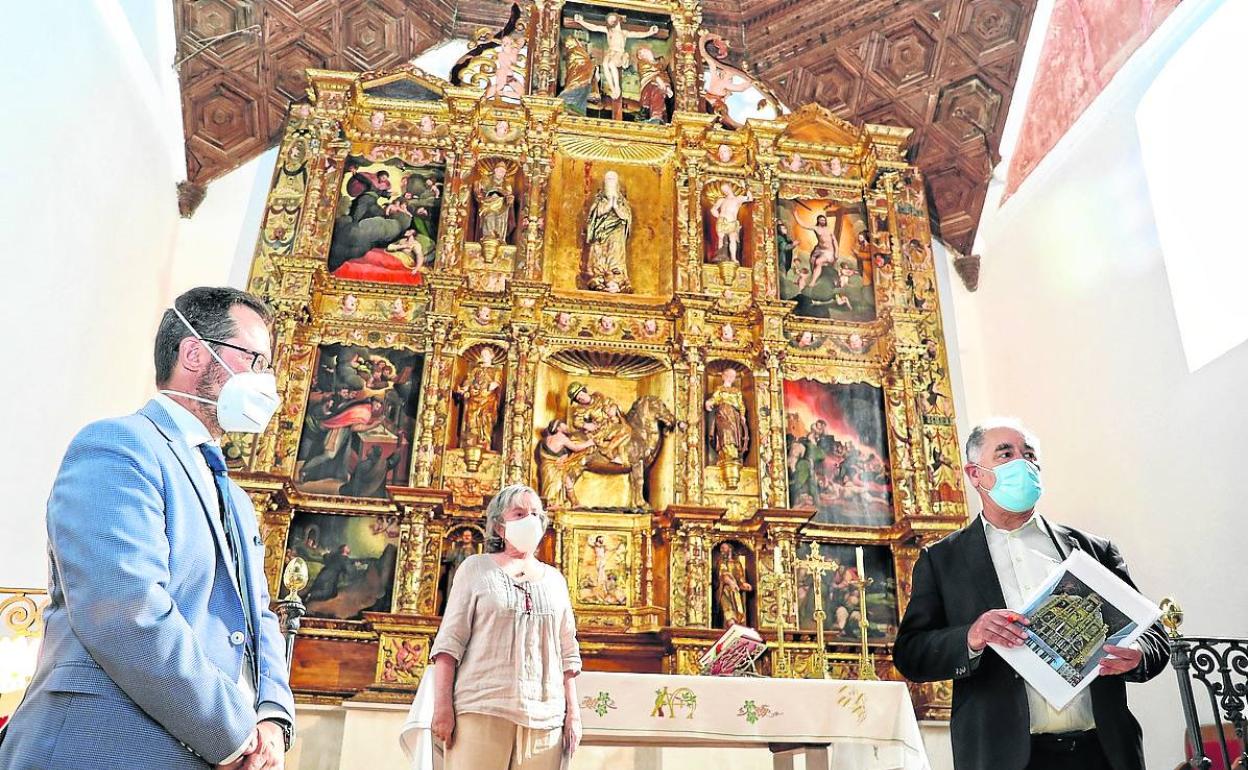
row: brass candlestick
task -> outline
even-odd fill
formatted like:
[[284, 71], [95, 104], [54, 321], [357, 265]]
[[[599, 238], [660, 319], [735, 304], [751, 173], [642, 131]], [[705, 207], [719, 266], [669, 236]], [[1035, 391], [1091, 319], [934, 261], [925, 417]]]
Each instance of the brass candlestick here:
[[815, 607], [813, 615], [816, 626], [816, 636], [818, 651], [816, 661], [819, 678], [828, 679], [829, 673], [825, 636], [824, 621], [827, 616], [823, 607], [822, 586], [822, 576], [824, 572], [837, 570], [840, 566], [837, 561], [826, 559], [819, 550], [818, 543], [812, 541], [809, 545], [809, 556], [805, 559], [795, 560], [795, 567], [805, 568], [812, 574], [815, 597]]
[[862, 680], [875, 681], [879, 678], [874, 667], [873, 659], [868, 646], [868, 613], [866, 587], [874, 582], [860, 573], [858, 579], [850, 582], [858, 589], [859, 603], [859, 610], [860, 652], [857, 667], [857, 679]]

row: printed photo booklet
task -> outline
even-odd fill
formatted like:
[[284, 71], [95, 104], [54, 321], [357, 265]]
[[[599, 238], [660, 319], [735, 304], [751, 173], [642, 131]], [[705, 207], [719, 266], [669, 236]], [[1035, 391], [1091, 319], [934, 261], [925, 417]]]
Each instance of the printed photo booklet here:
[[1011, 607], [1031, 621], [1024, 628], [1029, 637], [1024, 645], [1012, 648], [992, 644], [993, 649], [1056, 709], [1062, 709], [1097, 677], [1105, 645], [1129, 646], [1161, 616], [1157, 603], [1150, 601], [1085, 552], [1076, 550], [1052, 572], [1041, 587], [1020, 607]]
[[747, 675], [753, 671], [753, 663], [767, 650], [767, 645], [756, 630], [739, 624], [733, 624], [701, 657], [699, 661], [703, 673], [715, 676], [738, 676]]

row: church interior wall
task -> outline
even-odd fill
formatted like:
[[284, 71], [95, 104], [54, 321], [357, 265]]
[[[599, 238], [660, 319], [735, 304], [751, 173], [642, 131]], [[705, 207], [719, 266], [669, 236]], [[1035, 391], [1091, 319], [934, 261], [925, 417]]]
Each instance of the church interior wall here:
[[[1189, 633], [1248, 635], [1248, 586], [1204, 566], [1242, 563], [1237, 485], [1248, 414], [1235, 408], [1248, 375], [1248, 348], [1240, 346], [1192, 374], [1185, 363], [1134, 126], [1134, 107], [1170, 52], [1221, 3], [1192, 0], [1180, 7], [1016, 195], [997, 213], [987, 206], [980, 237], [985, 257], [979, 292], [969, 293], [938, 264], [959, 429], [993, 413], [1017, 414], [1042, 437], [1047, 516], [1112, 538], [1125, 554], [1143, 593], [1154, 598], [1172, 594], [1184, 605]], [[184, 175], [176, 86], [168, 92], [155, 65], [161, 45], [173, 45], [167, 3], [97, 0], [82, 8], [17, 8], [39, 22], [12, 28], [59, 30], [55, 57], [37, 33], [15, 36], [0, 56], [23, 119], [0, 124], [9, 154], [0, 191], [9, 279], [0, 290], [0, 303], [15, 362], [6, 391], [9, 442], [0, 451], [0, 482], [7, 491], [4, 526], [13, 544], [0, 562], [0, 584], [37, 587], [45, 581], [43, 505], [60, 457], [72, 434], [90, 419], [131, 410], [151, 393], [150, 341], [158, 313], [182, 288], [198, 283], [244, 285], [276, 152], [269, 152], [213, 184], [195, 219], [180, 221], [172, 188]], [[287, 766], [329, 770], [335, 746], [373, 747], [392, 763], [399, 717], [310, 705], [300, 709], [302, 740]], [[1149, 684], [1132, 686], [1132, 707], [1143, 724], [1147, 757], [1163, 767], [1181, 746], [1174, 675], [1167, 672]], [[670, 767], [770, 767], [766, 756], [666, 752]], [[657, 753], [588, 746], [580, 766], [655, 768]], [[934, 767], [948, 766], [945, 730], [930, 724], [924, 730]], [[36, 79], [15, 76], [38, 60], [42, 75]]]
[[[1110, 538], [1119, 546], [1141, 591], [1154, 600], [1173, 595], [1186, 610], [1188, 634], [1248, 635], [1248, 583], [1228, 578], [1228, 566], [1242, 562], [1242, 498], [1238, 486], [1248, 414], [1237, 408], [1248, 373], [1248, 347], [1241, 345], [1196, 372], [1189, 372], [1178, 329], [1135, 126], [1135, 106], [1171, 54], [1222, 3], [1185, 3], [1128, 65], [1033, 176], [1001, 210], [984, 215], [979, 252], [985, 254], [977, 293], [971, 294], [957, 281], [945, 298], [955, 313], [965, 401], [961, 416], [969, 424], [993, 414], [1017, 415], [1039, 434], [1046, 490], [1040, 508], [1050, 518]], [[1162, 767], [1177, 762], [1181, 748], [1181, 713], [1173, 674], [1169, 670], [1149, 683], [1129, 688], [1132, 709], [1143, 724], [1146, 758]]]
[[73, 433], [91, 420], [132, 410], [151, 392], [151, 342], [155, 318], [173, 290], [168, 267], [179, 221], [173, 186], [186, 172], [173, 160], [181, 155], [182, 140], [176, 81], [170, 85], [155, 62], [170, 60], [173, 21], [168, 3], [99, 2], [19, 5], [6, 9], [8, 28], [23, 33], [8, 35], [0, 59], [11, 105], [21, 105], [0, 122], [0, 140], [7, 149], [0, 195], [6, 279], [0, 287], [0, 307], [12, 367], [5, 383], [5, 442], [0, 451], [0, 485], [5, 489], [4, 528], [10, 546], [0, 561], [0, 585], [43, 586], [46, 574], [44, 504], [60, 458]]
[[[6, 422], [11, 435], [29, 437], [0, 448], [0, 482], [6, 491], [5, 530], [17, 547], [0, 559], [0, 585], [42, 587], [46, 573], [44, 513], [46, 497], [64, 449], [76, 431], [92, 419], [129, 412], [152, 394], [151, 341], [160, 312], [184, 287], [201, 284], [244, 286], [276, 155], [274, 148], [215, 182], [193, 219], [179, 219], [174, 188], [186, 175], [178, 87], [167, 62], [172, 60], [173, 24], [170, 5], [162, 0], [97, 0], [78, 9], [61, 4], [19, 6], [12, 13], [32, 16], [0, 54], [0, 66], [20, 108], [16, 120], [0, 122], [0, 140], [17, 151], [8, 153], [0, 191], [1, 227], [8, 278], [0, 289], [0, 309], [14, 361], [45, 362], [6, 382]], [[55, 47], [40, 31], [58, 29]], [[38, 79], [21, 73], [39, 61]], [[46, 56], [54, 48], [65, 55]]]

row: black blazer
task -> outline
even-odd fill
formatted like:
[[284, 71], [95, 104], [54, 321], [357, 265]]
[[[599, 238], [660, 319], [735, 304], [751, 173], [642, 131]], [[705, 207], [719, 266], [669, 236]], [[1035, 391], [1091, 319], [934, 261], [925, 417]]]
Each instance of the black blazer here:
[[[894, 648], [894, 664], [906, 678], [918, 682], [954, 679], [951, 726], [954, 765], [957, 770], [1023, 770], [1030, 759], [1029, 710], [1023, 679], [990, 648], [971, 661], [966, 638], [971, 624], [985, 611], [1006, 607], [988, 547], [982, 519], [978, 517], [965, 528], [922, 550], [913, 571], [911, 596]], [[1145, 767], [1140, 726], [1127, 708], [1125, 680], [1146, 681], [1160, 673], [1168, 662], [1169, 650], [1163, 627], [1157, 622], [1137, 642], [1144, 656], [1139, 667], [1127, 675], [1098, 677], [1089, 687], [1097, 731], [1105, 753], [1115, 770], [1141, 770]], [[1050, 523], [1054, 539], [1064, 558], [1073, 549], [1083, 550], [1134, 587], [1118, 549], [1109, 541], [1066, 527]]]

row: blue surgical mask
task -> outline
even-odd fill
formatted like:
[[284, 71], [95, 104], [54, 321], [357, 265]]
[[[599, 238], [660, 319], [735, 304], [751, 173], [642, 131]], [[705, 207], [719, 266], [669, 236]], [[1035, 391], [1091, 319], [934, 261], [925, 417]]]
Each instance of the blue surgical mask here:
[[1023, 458], [1019, 458], [989, 469], [975, 462], [976, 467], [992, 472], [995, 476], [995, 484], [987, 493], [990, 499], [1006, 511], [1021, 513], [1031, 510], [1035, 506], [1043, 491], [1039, 469], [1035, 464]]

